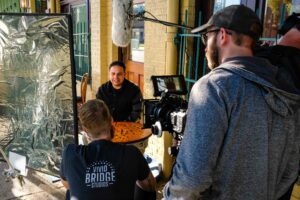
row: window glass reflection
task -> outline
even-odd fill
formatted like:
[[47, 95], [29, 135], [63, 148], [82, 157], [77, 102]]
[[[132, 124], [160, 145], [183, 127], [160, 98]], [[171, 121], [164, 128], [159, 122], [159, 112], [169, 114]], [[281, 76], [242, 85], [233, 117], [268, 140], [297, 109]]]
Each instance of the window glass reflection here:
[[300, 12], [300, 0], [267, 0], [266, 3], [265, 10], [264, 23], [264, 28], [263, 37], [268, 38], [272, 38], [276, 37], [277, 33], [277, 31], [280, 27], [286, 17], [292, 14], [292, 12]]
[[[133, 25], [132, 32], [132, 36], [130, 44], [130, 60], [138, 62], [144, 62], [144, 21], [142, 20], [143, 21], [134, 20]], [[134, 13], [144, 12], [144, 3], [140, 3], [142, 4], [135, 4], [133, 7]]]

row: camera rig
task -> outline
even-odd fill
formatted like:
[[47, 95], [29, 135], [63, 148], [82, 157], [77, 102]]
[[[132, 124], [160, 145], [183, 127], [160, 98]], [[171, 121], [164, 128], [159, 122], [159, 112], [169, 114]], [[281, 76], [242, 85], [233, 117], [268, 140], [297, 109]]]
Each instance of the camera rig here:
[[168, 76], [151, 76], [151, 80], [153, 84], [154, 92], [153, 96], [161, 98], [149, 99], [145, 99], [143, 103], [143, 114], [144, 124], [143, 128], [151, 128], [152, 133], [156, 136], [161, 137], [163, 131], [168, 131], [173, 137], [173, 145], [169, 149], [169, 154], [172, 156], [176, 156], [178, 152], [180, 143], [183, 137], [184, 130], [186, 118], [186, 114], [188, 103], [182, 96], [187, 94], [187, 90], [184, 77], [183, 75], [172, 75]]

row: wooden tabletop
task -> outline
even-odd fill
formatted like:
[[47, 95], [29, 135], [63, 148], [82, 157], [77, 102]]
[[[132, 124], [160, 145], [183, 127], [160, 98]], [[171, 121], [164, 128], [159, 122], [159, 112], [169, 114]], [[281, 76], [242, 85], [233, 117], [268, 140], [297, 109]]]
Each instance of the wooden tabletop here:
[[113, 122], [114, 130], [115, 130], [114, 137], [112, 140], [113, 142], [122, 143], [133, 143], [141, 141], [146, 139], [151, 136], [151, 129], [142, 129], [142, 124], [141, 124], [137, 122]]

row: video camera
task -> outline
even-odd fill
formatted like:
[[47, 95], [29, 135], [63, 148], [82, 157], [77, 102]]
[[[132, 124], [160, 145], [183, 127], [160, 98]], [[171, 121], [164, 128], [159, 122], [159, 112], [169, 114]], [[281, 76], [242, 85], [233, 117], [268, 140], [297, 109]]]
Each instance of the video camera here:
[[172, 155], [176, 157], [180, 143], [183, 137], [184, 130], [186, 118], [186, 114], [188, 103], [182, 96], [187, 94], [187, 90], [184, 77], [183, 75], [171, 75], [169, 76], [151, 76], [151, 80], [153, 84], [154, 92], [153, 97], [160, 97], [160, 99], [145, 99], [143, 105], [144, 124], [143, 128], [151, 128], [152, 133], [157, 136], [161, 137], [163, 131], [167, 131], [172, 134], [173, 138], [178, 142], [172, 146], [168, 152]]

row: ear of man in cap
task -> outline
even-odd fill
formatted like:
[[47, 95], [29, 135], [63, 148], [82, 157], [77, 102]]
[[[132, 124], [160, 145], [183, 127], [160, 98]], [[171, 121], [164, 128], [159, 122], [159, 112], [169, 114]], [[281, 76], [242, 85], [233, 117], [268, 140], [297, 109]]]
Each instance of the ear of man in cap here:
[[191, 31], [193, 33], [197, 33], [197, 32], [201, 33], [207, 31], [208, 27], [214, 26], [227, 29], [232, 30], [236, 32], [244, 34], [249, 36], [255, 40], [258, 40], [262, 33], [263, 28], [259, 18], [258, 17], [251, 9], [243, 5], [233, 5], [231, 6], [225, 7], [225, 8], [217, 12], [211, 17], [207, 23], [201, 26], [196, 28]]

